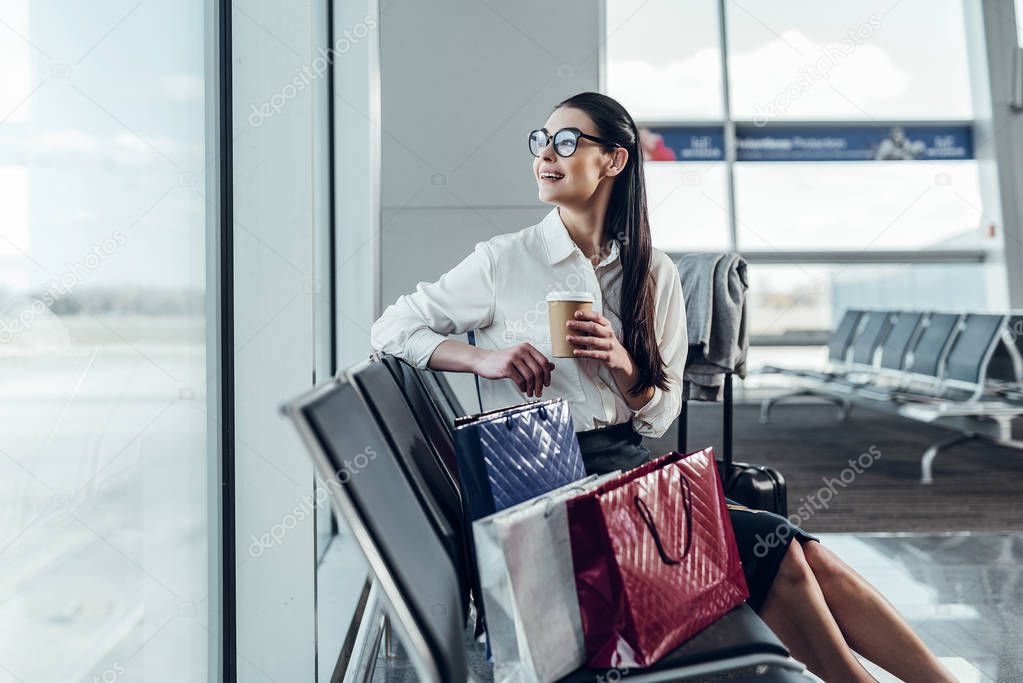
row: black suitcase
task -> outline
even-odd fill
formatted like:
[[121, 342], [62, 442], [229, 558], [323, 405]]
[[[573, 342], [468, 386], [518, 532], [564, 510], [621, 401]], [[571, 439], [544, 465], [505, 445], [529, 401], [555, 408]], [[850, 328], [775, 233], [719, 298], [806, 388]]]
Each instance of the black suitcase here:
[[729, 466], [719, 463], [721, 467], [725, 493], [727, 497], [749, 508], [765, 510], [787, 517], [787, 495], [785, 481], [781, 474], [773, 468], [743, 463], [733, 463]]
[[[723, 394], [723, 448], [722, 459], [717, 462], [725, 494], [728, 498], [753, 509], [761, 509], [787, 517], [787, 495], [784, 477], [774, 468], [733, 461], [732, 454], [733, 434], [732, 385], [732, 373], [726, 373], [724, 379]], [[687, 452], [687, 403], [683, 403], [678, 426], [678, 452]]]

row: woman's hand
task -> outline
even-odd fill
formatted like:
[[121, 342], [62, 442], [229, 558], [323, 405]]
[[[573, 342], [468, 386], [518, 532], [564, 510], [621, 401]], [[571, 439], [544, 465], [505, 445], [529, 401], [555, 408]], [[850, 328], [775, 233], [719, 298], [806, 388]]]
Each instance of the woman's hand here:
[[631, 377], [634, 373], [634, 364], [630, 354], [619, 341], [609, 321], [600, 314], [590, 311], [576, 311], [574, 319], [567, 322], [569, 333], [565, 338], [574, 346], [573, 355], [578, 358], [592, 358], [600, 361], [610, 370], [618, 372]]
[[598, 360], [611, 371], [612, 376], [626, 403], [632, 408], [638, 410], [648, 402], [654, 394], [654, 387], [648, 387], [635, 394], [630, 391], [637, 380], [638, 371], [630, 353], [619, 341], [609, 321], [601, 315], [590, 311], [576, 311], [574, 320], [569, 320], [566, 324], [571, 332], [565, 337], [574, 346], [573, 355], [578, 358], [592, 358]]
[[473, 371], [478, 375], [490, 379], [502, 379], [507, 378], [513, 380], [521, 391], [528, 396], [541, 397], [543, 388], [551, 384], [551, 372], [556, 368], [548, 358], [529, 343], [521, 343], [508, 348], [497, 350], [483, 350]]

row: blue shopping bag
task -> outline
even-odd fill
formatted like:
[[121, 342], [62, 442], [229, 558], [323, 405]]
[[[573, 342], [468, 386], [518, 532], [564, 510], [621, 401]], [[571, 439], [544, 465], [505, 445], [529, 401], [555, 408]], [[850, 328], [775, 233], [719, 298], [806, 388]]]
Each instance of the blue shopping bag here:
[[586, 474], [567, 401], [559, 398], [494, 410], [456, 419], [454, 431], [459, 473], [464, 504], [471, 522], [583, 478]]

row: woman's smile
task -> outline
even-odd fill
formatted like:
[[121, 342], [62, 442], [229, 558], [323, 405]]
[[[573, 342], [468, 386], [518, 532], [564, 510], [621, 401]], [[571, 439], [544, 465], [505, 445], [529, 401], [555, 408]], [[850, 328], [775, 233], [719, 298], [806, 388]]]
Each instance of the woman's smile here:
[[548, 183], [554, 183], [564, 178], [564, 174], [552, 169], [542, 169], [538, 175], [541, 182]]

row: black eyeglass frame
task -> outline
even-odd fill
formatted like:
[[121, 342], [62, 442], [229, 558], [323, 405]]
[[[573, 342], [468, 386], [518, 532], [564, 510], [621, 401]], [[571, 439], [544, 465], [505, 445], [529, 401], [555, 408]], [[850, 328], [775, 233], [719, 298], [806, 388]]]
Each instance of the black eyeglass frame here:
[[[535, 157], [539, 157], [540, 153], [534, 153], [531, 145], [534, 133], [543, 132], [547, 138], [546, 144], [538, 148], [538, 152], [542, 152], [548, 145], [554, 144], [554, 150], [557, 155], [566, 158], [572, 156], [578, 148], [578, 138], [584, 138], [605, 145], [624, 149], [625, 145], [602, 138], [584, 133], [574, 126], [560, 129], [552, 134], [544, 128], [536, 129], [530, 132], [527, 138], [527, 145], [531, 154]], [[565, 132], [569, 132], [575, 134], [574, 145], [572, 152], [568, 154], [561, 154], [558, 150], [555, 141], [557, 136]]]

